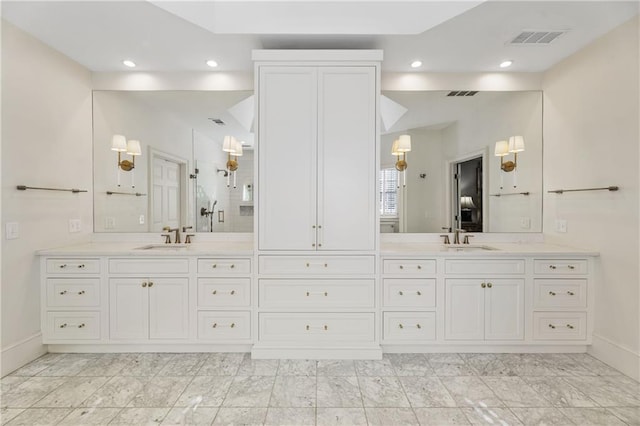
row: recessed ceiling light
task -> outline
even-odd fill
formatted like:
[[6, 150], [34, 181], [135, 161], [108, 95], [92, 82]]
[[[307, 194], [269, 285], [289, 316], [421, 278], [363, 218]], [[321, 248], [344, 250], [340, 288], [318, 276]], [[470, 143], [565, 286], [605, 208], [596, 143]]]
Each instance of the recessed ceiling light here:
[[213, 67], [214, 68], [218, 66], [218, 63], [214, 60], [207, 60], [206, 63], [209, 67]]
[[131, 68], [136, 67], [136, 65], [133, 61], [129, 60], [123, 60], [122, 64], [123, 63], [126, 66]]
[[411, 67], [413, 68], [417, 68], [422, 66], [422, 61], [416, 60], [411, 63]]
[[505, 68], [510, 67], [513, 63], [513, 61], [509, 60], [505, 60], [507, 61], [503, 61], [500, 65], [501, 68]]

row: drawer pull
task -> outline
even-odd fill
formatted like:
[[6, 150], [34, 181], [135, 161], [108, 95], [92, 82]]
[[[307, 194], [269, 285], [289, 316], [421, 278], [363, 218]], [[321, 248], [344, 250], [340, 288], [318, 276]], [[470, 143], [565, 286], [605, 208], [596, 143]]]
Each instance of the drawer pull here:
[[63, 269], [67, 267], [67, 264], [61, 264], [63, 265], [59, 265], [59, 268]]
[[78, 325], [78, 328], [83, 328], [86, 326], [84, 325], [86, 324], [82, 323]]
[[62, 324], [58, 327], [62, 328], [66, 328], [67, 327], [67, 323], [63, 323], [65, 324]]
[[404, 328], [403, 324], [399, 323], [398, 326], [401, 330], [402, 329]]
[[78, 295], [83, 295], [86, 293], [84, 292], [86, 291], [82, 290], [78, 292]]
[[416, 292], [418, 296], [421, 296], [423, 294], [419, 291]]
[[486, 283], [481, 283], [481, 288], [486, 288]]
[[554, 265], [549, 265], [549, 268], [553, 270], [557, 269], [556, 268], [556, 266]]
[[328, 267], [328, 263], [313, 263], [307, 262], [306, 265], [307, 268], [313, 266], [320, 266], [325, 268]]
[[310, 325], [306, 325], [305, 329], [308, 331], [309, 331], [315, 328], [322, 330], [328, 331], [328, 325], [325, 325], [321, 327], [311, 327]]
[[404, 269], [403, 265], [399, 265], [399, 269]]
[[[404, 329], [406, 327], [412, 327], [410, 326], [405, 326], [401, 323], [399, 323], [398, 326], [400, 329]], [[421, 329], [422, 328], [421, 324], [417, 323], [414, 327], [417, 329]]]
[[570, 324], [567, 324], [566, 327], [570, 329], [574, 329], [574, 326]]
[[[212, 328], [218, 328], [219, 326], [217, 323], [214, 323], [212, 326]], [[235, 328], [235, 323], [231, 323], [228, 327], [233, 328]], [[220, 327], [225, 327], [222, 325], [221, 324]]]
[[81, 269], [85, 268], [85, 264], [81, 264], [77, 266], [80, 270]]
[[213, 264], [212, 267], [213, 269], [217, 268], [217, 264]]
[[419, 329], [421, 329], [421, 325], [419, 323], [415, 326]]
[[67, 291], [65, 290], [63, 291], [62, 291], [58, 294], [63, 295], [67, 294]]
[[548, 328], [555, 329], [556, 327], [556, 326], [552, 324], [547, 325], [550, 327]]
[[327, 295], [328, 297], [328, 292], [324, 291], [326, 292], [318, 291], [320, 292], [306, 292], [306, 296], [317, 295], [322, 295], [326, 297]]
[[487, 283], [487, 287], [490, 288], [492, 288], [492, 283], [488, 282], [490, 283]]
[[420, 270], [422, 269], [421, 265], [417, 265], [417, 269]]
[[[235, 290], [231, 290], [229, 293], [229, 295], [235, 295]], [[212, 293], [213, 295], [217, 295], [218, 293], [218, 291], [217, 290], [213, 290]]]
[[143, 288], [146, 288], [148, 284], [147, 282], [143, 282], [142, 285]]
[[399, 295], [402, 296], [403, 295], [403, 291], [399, 291]]
[[556, 295], [556, 293], [552, 291], [549, 291], [549, 295], [554, 296]]
[[570, 270], [574, 270], [575, 268], [576, 267], [572, 265], [568, 265], [568, 267]]
[[230, 269], [234, 269], [235, 268], [235, 264], [231, 264], [230, 267]]
[[150, 281], [148, 284], [148, 287], [151, 288], [152, 287], [154, 283]]
[[571, 291], [567, 291], [567, 294], [571, 296], [575, 295], [575, 293]]

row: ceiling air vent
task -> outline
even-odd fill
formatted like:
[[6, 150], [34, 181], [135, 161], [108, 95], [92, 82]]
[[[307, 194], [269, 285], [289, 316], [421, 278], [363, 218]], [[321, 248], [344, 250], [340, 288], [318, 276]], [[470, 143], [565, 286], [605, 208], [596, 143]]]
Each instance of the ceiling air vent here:
[[447, 94], [447, 96], [465, 97], [463, 96], [474, 96], [479, 91], [452, 91]]
[[226, 124], [224, 121], [218, 118], [209, 118], [209, 120], [213, 121], [215, 124], [220, 125], [222, 126]]
[[562, 31], [523, 31], [510, 41], [510, 44], [515, 45], [547, 44], [551, 43], [559, 37], [567, 32], [566, 30]]

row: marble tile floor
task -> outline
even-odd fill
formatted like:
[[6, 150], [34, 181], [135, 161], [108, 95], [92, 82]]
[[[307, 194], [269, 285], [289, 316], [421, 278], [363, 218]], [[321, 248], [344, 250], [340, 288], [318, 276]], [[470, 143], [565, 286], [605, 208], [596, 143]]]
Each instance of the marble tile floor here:
[[3, 425], [220, 425], [481, 425], [640, 425], [640, 384], [587, 354], [386, 354], [381, 361], [309, 360], [251, 360], [249, 354], [233, 353], [173, 354], [161, 353], [132, 353], [128, 354], [47, 354], [1, 379], [0, 414]]

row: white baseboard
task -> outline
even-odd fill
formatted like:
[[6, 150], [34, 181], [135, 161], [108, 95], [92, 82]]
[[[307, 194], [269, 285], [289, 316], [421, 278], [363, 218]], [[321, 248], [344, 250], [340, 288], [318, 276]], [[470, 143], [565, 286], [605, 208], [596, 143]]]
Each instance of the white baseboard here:
[[636, 380], [640, 380], [640, 354], [636, 353], [631, 350], [613, 342], [603, 337], [593, 334], [593, 343], [586, 352], [603, 362], [620, 371], [626, 375]]
[[30, 362], [47, 353], [47, 346], [42, 344], [42, 334], [39, 332], [2, 350], [0, 358], [0, 376], [3, 377]]
[[48, 344], [48, 352], [53, 353], [147, 353], [151, 352], [168, 353], [195, 353], [218, 352], [241, 352], [246, 353], [251, 351], [252, 345], [248, 344], [147, 344], [110, 344]]

